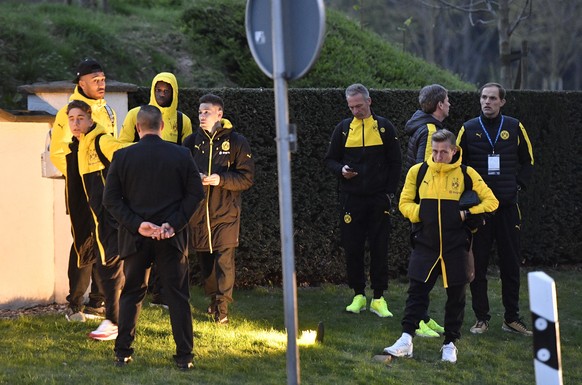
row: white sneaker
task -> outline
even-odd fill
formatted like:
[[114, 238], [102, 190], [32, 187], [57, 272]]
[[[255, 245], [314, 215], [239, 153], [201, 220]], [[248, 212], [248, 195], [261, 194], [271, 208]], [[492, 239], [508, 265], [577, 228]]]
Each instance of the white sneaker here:
[[409, 358], [413, 357], [413, 349], [412, 336], [404, 332], [401, 337], [391, 346], [384, 349], [384, 352], [391, 355], [395, 357], [405, 357]]
[[114, 324], [109, 320], [105, 319], [94, 332], [89, 333], [89, 337], [93, 339], [103, 341], [116, 339], [118, 334], [118, 326]]
[[457, 359], [457, 354], [458, 350], [455, 346], [453, 342], [451, 342], [441, 347], [442, 355], [442, 361], [454, 363], [456, 363]]

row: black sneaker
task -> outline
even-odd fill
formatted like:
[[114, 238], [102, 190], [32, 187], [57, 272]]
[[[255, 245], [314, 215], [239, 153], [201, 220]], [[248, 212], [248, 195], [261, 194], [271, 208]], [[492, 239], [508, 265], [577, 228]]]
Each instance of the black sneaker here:
[[116, 367], [123, 367], [130, 363], [132, 361], [132, 357], [130, 356], [128, 357], [116, 357], [114, 363]]
[[98, 308], [92, 307], [87, 305], [83, 310], [83, 313], [86, 319], [105, 319], [105, 307], [96, 307]]
[[70, 322], [85, 322], [86, 318], [83, 312], [81, 312], [78, 308], [74, 308], [68, 307], [65, 311], [65, 315], [66, 319]]
[[518, 320], [510, 322], [504, 321], [502, 326], [502, 330], [504, 331], [511, 332], [519, 334], [526, 336], [532, 336], [533, 332], [527, 329], [526, 324], [525, 326], [524, 322], [519, 319]]
[[155, 307], [161, 307], [167, 310], [169, 309], [169, 306], [160, 298], [153, 298], [150, 303], [150, 306]]
[[219, 325], [228, 325], [229, 323], [229, 321], [227, 315], [217, 313], [215, 316], [215, 323]]
[[207, 309], [207, 314], [212, 315], [214, 315], [217, 311], [217, 303], [215, 298], [212, 298], [212, 299]]
[[176, 364], [178, 369], [182, 371], [187, 371], [193, 368], [193, 363], [191, 362], [184, 362], [182, 363], [178, 363]]

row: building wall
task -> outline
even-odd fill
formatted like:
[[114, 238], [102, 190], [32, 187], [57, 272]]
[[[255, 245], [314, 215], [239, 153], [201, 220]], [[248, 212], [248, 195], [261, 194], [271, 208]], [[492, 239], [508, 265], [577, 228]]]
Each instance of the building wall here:
[[0, 212], [2, 216], [0, 225], [0, 308], [14, 308], [54, 302], [64, 302], [68, 291], [67, 269], [69, 249], [71, 242], [69, 219], [65, 212], [64, 193], [64, 180], [55, 180], [42, 178], [40, 157], [50, 125], [45, 122], [8, 122], [0, 121]]

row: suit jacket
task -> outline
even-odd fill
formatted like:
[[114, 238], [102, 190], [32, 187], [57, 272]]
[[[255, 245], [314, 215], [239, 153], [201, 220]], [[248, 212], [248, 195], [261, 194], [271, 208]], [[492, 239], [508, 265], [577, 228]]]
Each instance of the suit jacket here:
[[160, 225], [167, 222], [174, 228], [176, 236], [159, 242], [168, 242], [183, 253], [187, 252], [188, 238], [187, 223], [204, 196], [199, 171], [190, 153], [186, 148], [164, 141], [158, 135], [146, 135], [135, 145], [115, 152], [107, 177], [103, 199], [103, 204], [119, 222], [119, 257], [124, 258], [138, 251], [145, 238], [138, 232], [140, 224], [145, 221]]

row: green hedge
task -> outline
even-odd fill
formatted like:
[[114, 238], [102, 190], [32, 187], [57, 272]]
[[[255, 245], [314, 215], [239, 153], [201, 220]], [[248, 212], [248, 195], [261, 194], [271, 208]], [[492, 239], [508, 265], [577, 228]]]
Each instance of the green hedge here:
[[[503, 113], [520, 118], [527, 129], [534, 148], [535, 171], [531, 186], [519, 198], [523, 217], [522, 236], [522, 255], [527, 264], [544, 265], [562, 265], [582, 262], [582, 257], [578, 252], [582, 246], [582, 233], [579, 229], [581, 209], [579, 200], [582, 195], [582, 146], [577, 141], [577, 135], [582, 129], [582, 92], [547, 92], [513, 91], [508, 94]], [[338, 245], [337, 182], [325, 169], [322, 160], [325, 154], [331, 132], [340, 119], [350, 116], [343, 94], [343, 89], [289, 89], [289, 121], [298, 125], [298, 151], [292, 155], [293, 220], [297, 279], [298, 285], [317, 285], [324, 282], [345, 282], [344, 256]], [[206, 92], [214, 92], [225, 99], [225, 115], [250, 142], [257, 165], [255, 185], [243, 195], [241, 241], [237, 253], [237, 282], [238, 286], [281, 283], [281, 263], [274, 94], [273, 89], [182, 89], [180, 93], [180, 108], [197, 122], [197, 99]], [[417, 108], [417, 91], [371, 90], [372, 106], [375, 112], [390, 119], [399, 131], [403, 156], [408, 138], [401, 135], [404, 124]], [[396, 277], [406, 273], [409, 250], [408, 241], [409, 223], [401, 216], [394, 219], [389, 256], [391, 276]], [[450, 93], [451, 115], [445, 122], [446, 127], [457, 133], [463, 122], [479, 114], [478, 94], [474, 92], [454, 92]], [[143, 88], [132, 96], [131, 107], [149, 101], [149, 89]]]

